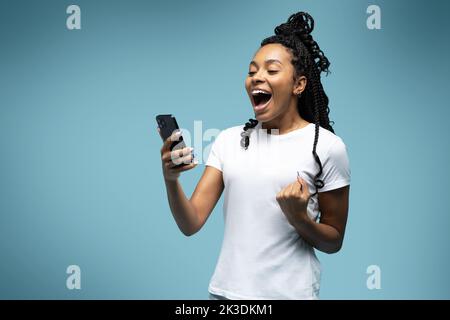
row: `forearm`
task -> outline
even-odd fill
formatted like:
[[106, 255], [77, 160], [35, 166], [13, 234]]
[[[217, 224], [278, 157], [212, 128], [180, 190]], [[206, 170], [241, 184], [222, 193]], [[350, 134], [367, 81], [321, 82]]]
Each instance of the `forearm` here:
[[302, 219], [298, 219], [292, 223], [298, 234], [307, 242], [315, 248], [323, 252], [328, 253], [334, 253], [340, 250], [342, 245], [343, 235], [340, 234], [337, 229], [332, 226], [322, 223], [317, 223], [305, 215], [304, 214]]
[[199, 223], [198, 215], [195, 208], [190, 201], [186, 196], [177, 178], [176, 180], [165, 180], [167, 195], [170, 208], [173, 216], [180, 230], [187, 236], [189, 236], [197, 232]]

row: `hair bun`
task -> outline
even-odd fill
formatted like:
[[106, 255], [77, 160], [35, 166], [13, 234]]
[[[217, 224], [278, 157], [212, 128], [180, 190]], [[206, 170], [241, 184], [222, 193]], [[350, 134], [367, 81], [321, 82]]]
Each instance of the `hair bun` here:
[[300, 40], [306, 47], [319, 71], [329, 73], [328, 68], [330, 64], [328, 59], [327, 59], [317, 43], [313, 38], [311, 34], [314, 29], [314, 20], [311, 15], [306, 12], [298, 12], [293, 14], [288, 18], [287, 22], [283, 23], [275, 28], [275, 35], [287, 37], [295, 37]]
[[275, 35], [285, 35], [296, 34], [296, 35], [308, 37], [314, 28], [314, 21], [312, 17], [306, 12], [299, 12], [292, 15], [288, 18], [287, 22], [280, 25], [275, 28]]

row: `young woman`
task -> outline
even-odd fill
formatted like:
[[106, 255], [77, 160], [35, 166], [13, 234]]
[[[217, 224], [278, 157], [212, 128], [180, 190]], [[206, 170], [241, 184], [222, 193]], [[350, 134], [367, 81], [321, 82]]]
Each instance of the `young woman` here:
[[[224, 237], [220, 255], [209, 286], [210, 299], [318, 299], [320, 283], [320, 265], [313, 248], [328, 253], [336, 253], [342, 246], [348, 211], [350, 170], [346, 147], [341, 138], [335, 135], [329, 120], [328, 98], [323, 89], [320, 78], [321, 72], [328, 72], [329, 62], [311, 35], [315, 23], [308, 13], [300, 12], [291, 16], [288, 21], [275, 28], [275, 35], [265, 39], [251, 61], [245, 85], [256, 119], [251, 119], [246, 124], [229, 128], [219, 134], [212, 145], [203, 174], [190, 199], [186, 197], [178, 180], [180, 172], [194, 168], [197, 164], [192, 162], [192, 148], [170, 152], [170, 144], [180, 136], [175, 134], [164, 143], [161, 150], [162, 164], [169, 204], [176, 223], [185, 235], [193, 235], [202, 228], [223, 192], [225, 225]], [[180, 161], [190, 164], [180, 168], [173, 168]]]

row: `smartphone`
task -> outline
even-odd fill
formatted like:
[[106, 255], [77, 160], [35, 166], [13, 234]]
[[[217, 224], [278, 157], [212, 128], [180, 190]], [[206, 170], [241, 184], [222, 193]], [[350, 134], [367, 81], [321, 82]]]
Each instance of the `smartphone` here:
[[[179, 130], [179, 127], [175, 117], [170, 114], [161, 114], [156, 116], [156, 119], [162, 140], [164, 141], [172, 135], [175, 130]], [[171, 151], [182, 149], [186, 147], [185, 143], [182, 136], [178, 140], [173, 142], [170, 147]], [[186, 165], [190, 163], [182, 163], [174, 167], [178, 167]]]

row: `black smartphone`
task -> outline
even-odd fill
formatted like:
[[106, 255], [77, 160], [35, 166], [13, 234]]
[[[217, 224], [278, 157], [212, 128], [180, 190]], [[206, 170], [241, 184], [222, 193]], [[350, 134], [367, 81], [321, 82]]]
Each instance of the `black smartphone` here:
[[[179, 130], [179, 127], [175, 117], [170, 114], [161, 114], [156, 116], [156, 119], [162, 140], [164, 141], [172, 135], [175, 130]], [[182, 136], [178, 140], [173, 142], [170, 147], [170, 151], [178, 150], [186, 147], [185, 143]], [[174, 167], [184, 166], [190, 163], [182, 163]]]

